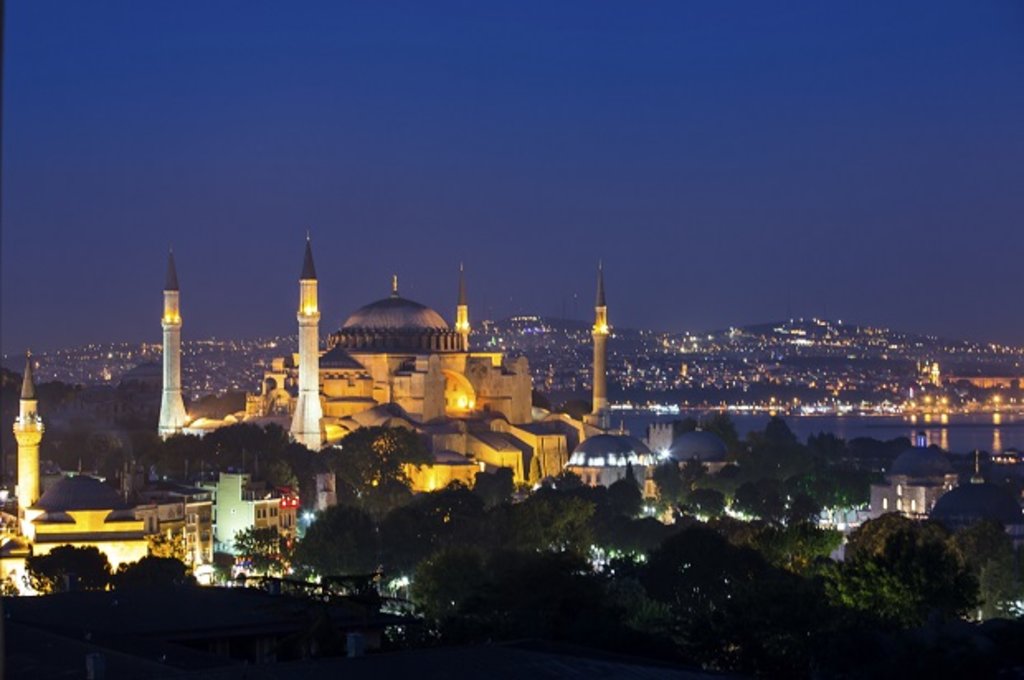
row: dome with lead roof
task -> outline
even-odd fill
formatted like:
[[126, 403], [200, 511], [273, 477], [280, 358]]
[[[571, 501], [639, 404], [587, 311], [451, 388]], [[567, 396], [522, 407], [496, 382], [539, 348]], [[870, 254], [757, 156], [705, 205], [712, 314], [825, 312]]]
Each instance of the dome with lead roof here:
[[940, 478], [954, 472], [947, 455], [937, 448], [933, 447], [913, 447], [905, 451], [895, 458], [888, 475], [901, 475], [917, 479], [933, 477]]
[[379, 330], [383, 329], [396, 330], [447, 330], [449, 327], [446, 321], [433, 309], [414, 301], [395, 295], [394, 296], [377, 301], [362, 307], [348, 317], [342, 326], [342, 330], [357, 329]]
[[89, 510], [110, 510], [128, 507], [115, 489], [96, 478], [84, 475], [78, 475], [61, 479], [48, 489], [33, 506], [48, 512], [59, 512]]
[[966, 527], [985, 520], [996, 521], [1008, 527], [1024, 524], [1024, 516], [1021, 508], [1011, 492], [1005, 488], [991, 483], [982, 482], [961, 485], [940, 497], [930, 514], [931, 518], [937, 520], [952, 530]]
[[695, 430], [681, 435], [673, 441], [668, 453], [671, 458], [679, 463], [695, 459], [705, 463], [725, 462], [727, 455], [727, 447], [725, 443], [719, 436], [712, 432], [699, 430]]

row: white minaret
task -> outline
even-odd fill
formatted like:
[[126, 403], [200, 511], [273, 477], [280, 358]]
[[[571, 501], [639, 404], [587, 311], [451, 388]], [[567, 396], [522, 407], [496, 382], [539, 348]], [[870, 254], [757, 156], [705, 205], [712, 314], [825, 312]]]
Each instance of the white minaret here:
[[298, 311], [299, 389], [290, 432], [294, 440], [315, 451], [320, 450], [323, 440], [321, 430], [322, 408], [320, 398], [319, 371], [319, 347], [318, 326], [320, 318], [318, 307], [317, 280], [309, 236], [307, 236], [303, 266], [300, 278], [300, 298]]
[[24, 511], [35, 503], [40, 496], [39, 449], [44, 429], [42, 421], [37, 412], [37, 401], [33, 379], [31, 357], [27, 354], [20, 399], [19, 415], [16, 419], [13, 428], [18, 447], [17, 452], [17, 482], [16, 493], [20, 514], [24, 517]]
[[187, 416], [182, 397], [180, 355], [180, 333], [182, 322], [180, 311], [180, 294], [173, 253], [170, 251], [165, 285], [163, 293], [164, 303], [162, 322], [163, 336], [163, 385], [158, 433], [162, 439], [181, 433], [187, 421]]

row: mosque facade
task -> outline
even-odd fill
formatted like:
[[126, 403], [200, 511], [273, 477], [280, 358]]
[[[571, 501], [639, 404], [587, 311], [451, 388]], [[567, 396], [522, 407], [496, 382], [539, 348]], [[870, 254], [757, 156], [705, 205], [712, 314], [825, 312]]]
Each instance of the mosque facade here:
[[[409, 473], [416, 490], [431, 490], [456, 479], [471, 484], [475, 474], [503, 467], [512, 469], [517, 483], [535, 483], [564, 470], [573, 451], [587, 438], [608, 431], [610, 422], [605, 373], [607, 340], [610, 335], [602, 266], [598, 270], [594, 325], [593, 410], [582, 422], [532, 407], [532, 382], [526, 357], [509, 357], [500, 352], [479, 351], [471, 346], [470, 309], [464, 270], [460, 265], [454, 322], [451, 326], [438, 311], [401, 295], [397, 277], [392, 278], [390, 295], [356, 309], [339, 327], [321, 336], [318, 285], [311, 241], [307, 238], [299, 281], [298, 352], [270, 361], [257, 391], [247, 395], [245, 413], [219, 422], [179, 422], [174, 395], [180, 395], [180, 366], [166, 355], [179, 352], [181, 318], [177, 277], [169, 275], [165, 294], [165, 407], [161, 409], [161, 437], [177, 432], [198, 433], [234, 422], [277, 423], [287, 428], [293, 439], [314, 450], [342, 443], [345, 436], [364, 426], [405, 427], [423, 434], [437, 463]], [[168, 304], [174, 324], [168, 334]]]

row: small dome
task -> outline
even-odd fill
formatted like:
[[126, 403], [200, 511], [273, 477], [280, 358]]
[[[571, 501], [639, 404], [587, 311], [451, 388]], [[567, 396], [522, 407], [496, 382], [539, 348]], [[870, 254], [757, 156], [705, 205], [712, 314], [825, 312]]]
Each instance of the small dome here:
[[629, 464], [636, 466], [649, 466], [655, 463], [654, 456], [645, 444], [635, 438], [624, 435], [601, 434], [586, 439], [576, 447], [568, 462], [569, 467], [623, 467]]
[[696, 430], [683, 434], [674, 440], [669, 450], [669, 456], [677, 462], [683, 462], [695, 459], [704, 462], [725, 462], [727, 454], [727, 447], [725, 443], [718, 435], [707, 431]]
[[450, 327], [436, 311], [417, 302], [395, 295], [369, 304], [357, 310], [342, 324], [342, 329], [363, 328], [367, 329], [434, 330], [446, 330]]
[[1000, 486], [989, 483], [971, 483], [959, 486], [940, 497], [930, 514], [931, 518], [939, 521], [951, 529], [961, 528], [985, 520], [997, 521], [1007, 526], [1024, 524], [1024, 517], [1020, 506], [1008, 490]]
[[120, 509], [127, 507], [115, 489], [95, 478], [83, 475], [78, 475], [60, 480], [46, 491], [33, 506], [51, 512], [86, 510], [107, 510]]
[[949, 474], [953, 474], [952, 466], [947, 456], [941, 450], [931, 447], [913, 447], [905, 451], [895, 458], [888, 475], [902, 475], [913, 478], [943, 477]]

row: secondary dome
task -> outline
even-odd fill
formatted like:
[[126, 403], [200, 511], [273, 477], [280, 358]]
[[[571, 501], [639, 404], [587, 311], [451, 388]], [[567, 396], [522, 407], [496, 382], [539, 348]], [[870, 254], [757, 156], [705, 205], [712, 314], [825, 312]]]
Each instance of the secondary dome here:
[[677, 462], [683, 462], [695, 459], [704, 462], [722, 462], [726, 460], [727, 452], [727, 447], [725, 443], [718, 435], [707, 431], [695, 430], [683, 434], [674, 440], [669, 450], [669, 456]]
[[50, 512], [59, 512], [83, 510], [112, 510], [127, 507], [115, 489], [95, 478], [83, 475], [64, 478], [53, 485], [39, 498], [34, 507]]
[[446, 330], [450, 327], [441, 316], [434, 310], [417, 302], [400, 297], [396, 294], [391, 297], [376, 301], [357, 310], [342, 324], [342, 329], [401, 330]]
[[888, 475], [902, 475], [913, 478], [943, 477], [949, 474], [953, 474], [952, 466], [947, 456], [938, 449], [930, 447], [913, 447], [905, 451], [895, 458]]
[[569, 467], [624, 467], [628, 464], [635, 466], [647, 466], [654, 465], [655, 461], [653, 455], [647, 446], [637, 439], [626, 435], [601, 434], [586, 439], [576, 447], [568, 462]]
[[931, 512], [930, 517], [939, 521], [951, 529], [965, 527], [986, 520], [998, 521], [1006, 527], [1024, 524], [1024, 518], [1021, 507], [1007, 489], [991, 483], [971, 483], [959, 486], [940, 497]]

